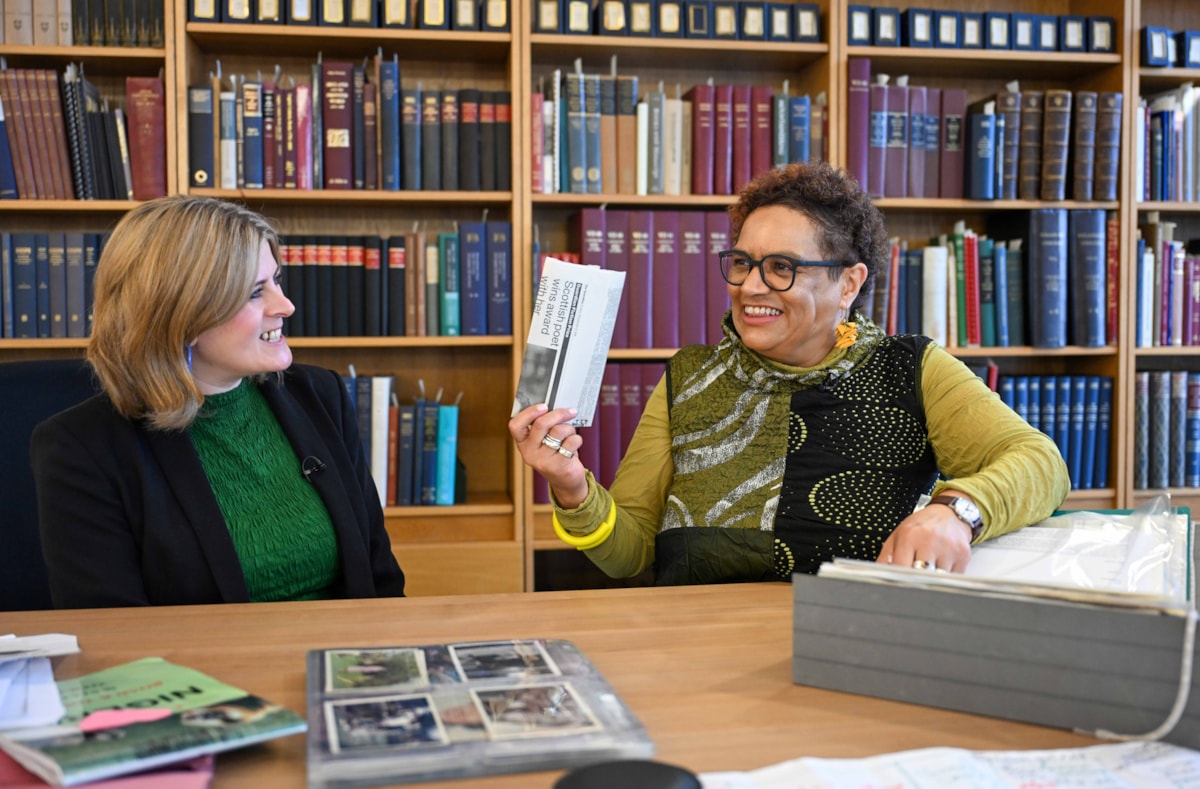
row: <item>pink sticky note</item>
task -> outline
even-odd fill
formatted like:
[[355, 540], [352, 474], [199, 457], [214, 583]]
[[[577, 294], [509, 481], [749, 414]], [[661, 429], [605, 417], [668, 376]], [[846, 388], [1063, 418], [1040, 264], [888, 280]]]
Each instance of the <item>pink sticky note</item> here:
[[79, 730], [88, 733], [138, 723], [155, 721], [168, 717], [173, 713], [167, 709], [129, 709], [127, 710], [101, 710], [90, 713], [79, 723]]

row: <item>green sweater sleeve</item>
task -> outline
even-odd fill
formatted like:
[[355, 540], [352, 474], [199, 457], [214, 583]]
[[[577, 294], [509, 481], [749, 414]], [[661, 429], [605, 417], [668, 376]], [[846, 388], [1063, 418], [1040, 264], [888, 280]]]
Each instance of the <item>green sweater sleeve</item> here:
[[[938, 481], [934, 494], [950, 487], [972, 496], [982, 513], [985, 527], [982, 539], [994, 537], [1044, 519], [1063, 503], [1069, 490], [1068, 472], [1055, 443], [1008, 408], [969, 368], [943, 348], [930, 343], [923, 356], [921, 388], [929, 439], [940, 471], [953, 482]], [[673, 473], [666, 387], [661, 379], [646, 407], [627, 452], [619, 468], [610, 494], [589, 475], [589, 494], [576, 510], [555, 509], [561, 526], [571, 535], [584, 536], [595, 530], [608, 514], [614, 499], [617, 503], [617, 519], [612, 536], [585, 554], [610, 577], [633, 577], [653, 564], [655, 540]]]

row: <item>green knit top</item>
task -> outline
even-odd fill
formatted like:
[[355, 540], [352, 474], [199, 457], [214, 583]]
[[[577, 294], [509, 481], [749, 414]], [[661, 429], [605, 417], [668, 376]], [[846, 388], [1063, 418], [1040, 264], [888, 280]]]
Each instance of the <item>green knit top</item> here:
[[329, 588], [340, 573], [339, 552], [332, 521], [317, 491], [300, 474], [300, 462], [259, 388], [244, 381], [232, 391], [206, 397], [200, 414], [188, 430], [221, 510], [241, 565], [252, 602], [329, 598]]

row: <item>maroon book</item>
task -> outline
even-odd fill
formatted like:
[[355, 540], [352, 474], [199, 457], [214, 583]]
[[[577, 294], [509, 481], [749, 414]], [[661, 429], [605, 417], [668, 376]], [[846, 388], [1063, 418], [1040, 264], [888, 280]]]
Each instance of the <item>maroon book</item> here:
[[606, 210], [601, 208], [583, 208], [569, 219], [570, 247], [580, 253], [580, 263], [605, 267], [606, 223]]
[[654, 212], [653, 223], [654, 239], [652, 249], [652, 302], [654, 306], [650, 346], [658, 348], [677, 348], [679, 344], [679, 318], [680, 314], [679, 291], [680, 272], [678, 250], [679, 216], [677, 211], [659, 210]]
[[847, 169], [863, 189], [868, 185], [868, 158], [871, 122], [870, 117], [870, 77], [871, 63], [869, 58], [850, 58], [848, 62], [848, 78], [849, 82], [847, 112]]
[[596, 414], [593, 424], [599, 423], [600, 428], [598, 441], [600, 454], [599, 467], [591, 469], [602, 486], [610, 487], [621, 459], [622, 453], [620, 366], [611, 362], [606, 365], [601, 383]]
[[534, 504], [549, 504], [550, 502], [548, 483], [538, 472], [534, 472], [533, 497]]
[[283, 188], [296, 189], [298, 185], [297, 171], [296, 126], [295, 87], [280, 90], [277, 97], [280, 111], [278, 126], [283, 157], [277, 158], [277, 164], [282, 161], [282, 168]]
[[909, 90], [907, 86], [889, 85], [885, 88], [886, 94], [886, 141], [887, 148], [884, 181], [884, 197], [907, 197], [909, 131], [908, 126], [909, 100]]
[[908, 158], [908, 175], [906, 197], [923, 197], [925, 190], [925, 164], [926, 160], [925, 129], [925, 119], [927, 115], [927, 89], [923, 86], [909, 87], [908, 106], [908, 129], [909, 135]]
[[720, 272], [718, 253], [732, 247], [728, 214], [723, 210], [705, 211], [706, 243], [706, 298], [705, 321], [707, 343], [712, 344], [720, 342], [724, 336], [722, 326], [723, 316], [730, 306], [730, 302], [727, 286]]
[[632, 363], [621, 364], [619, 374], [621, 399], [620, 444], [620, 457], [624, 455], [640, 420], [644, 405], [642, 398], [642, 385], [640, 364]]
[[680, 346], [705, 343], [707, 314], [706, 306], [706, 282], [708, 270], [705, 240], [705, 213], [698, 211], [682, 211], [678, 213], [679, 233], [678, 239], [679, 259], [679, 277], [678, 282], [679, 304], [678, 340]]
[[926, 91], [925, 148], [924, 198], [938, 198], [940, 184], [941, 118], [942, 93], [940, 88], [928, 87]]
[[166, 181], [165, 94], [163, 80], [157, 77], [131, 77], [126, 77], [126, 93], [129, 118], [128, 130], [133, 193], [136, 200], [145, 200], [166, 196]]
[[713, 174], [714, 194], [723, 195], [733, 194], [732, 166], [733, 156], [733, 85], [723, 84], [715, 86], [714, 99], [714, 149]]
[[276, 162], [277, 158], [276, 131], [276, 93], [274, 83], [264, 82], [262, 86], [262, 97], [261, 101], [263, 129], [263, 188], [274, 188], [276, 184], [277, 173]]
[[[627, 272], [629, 267], [628, 254], [628, 218], [629, 212], [624, 210], [606, 210], [605, 215], [605, 267], [611, 270]], [[620, 304], [614, 327], [611, 348], [629, 348], [629, 304], [631, 284], [627, 276], [626, 282], [621, 295]]]
[[351, 145], [353, 122], [353, 64], [346, 62], [322, 61], [321, 119], [323, 132], [322, 148], [323, 186], [327, 189], [353, 189], [353, 158]]
[[697, 84], [684, 95], [684, 100], [692, 104], [692, 129], [684, 132], [692, 134], [692, 194], [705, 195], [714, 195], [714, 160], [715, 86], [711, 84]]
[[755, 85], [750, 88], [751, 134], [751, 150], [750, 179], [771, 169], [773, 160], [773, 140], [772, 136], [773, 122], [773, 93], [771, 85]]
[[629, 212], [628, 229], [628, 269], [625, 288], [629, 295], [629, 326], [628, 347], [637, 349], [652, 347], [652, 312], [654, 304], [653, 291], [653, 256], [655, 212], [651, 210], [634, 210]]
[[886, 173], [887, 151], [887, 103], [888, 97], [887, 86], [882, 83], [871, 84], [869, 89], [870, 113], [867, 191], [871, 197], [882, 197], [884, 193], [884, 184]]
[[965, 118], [967, 99], [966, 89], [946, 88], [942, 92], [942, 105], [940, 145], [941, 151], [939, 197], [951, 199], [961, 199], [963, 195], [964, 177], [963, 179]]
[[752, 132], [751, 85], [734, 85], [732, 92], [733, 117], [731, 154], [732, 162], [732, 193], [737, 193], [752, 177]]

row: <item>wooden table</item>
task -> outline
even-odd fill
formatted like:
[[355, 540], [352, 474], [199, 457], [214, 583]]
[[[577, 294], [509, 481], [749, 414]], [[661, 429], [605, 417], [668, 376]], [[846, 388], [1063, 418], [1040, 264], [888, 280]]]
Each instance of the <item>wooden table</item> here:
[[[584, 651], [646, 725], [657, 748], [657, 758], [698, 772], [754, 769], [801, 756], [854, 757], [932, 746], [954, 746], [972, 749], [1020, 749], [1083, 746], [1098, 741], [1064, 731], [799, 686], [792, 683], [792, 589], [788, 584], [748, 584], [398, 599], [13, 613], [0, 613], [0, 633], [28, 634], [55, 632], [77, 634], [82, 652], [56, 664], [58, 678], [75, 676], [147, 656], [158, 656], [198, 670], [305, 714], [305, 651], [315, 648], [409, 645], [470, 640], [546, 637], [571, 639]], [[296, 736], [218, 757], [214, 787], [302, 787], [305, 779], [305, 738]], [[559, 773], [539, 773], [470, 782], [485, 787], [550, 787]]]

